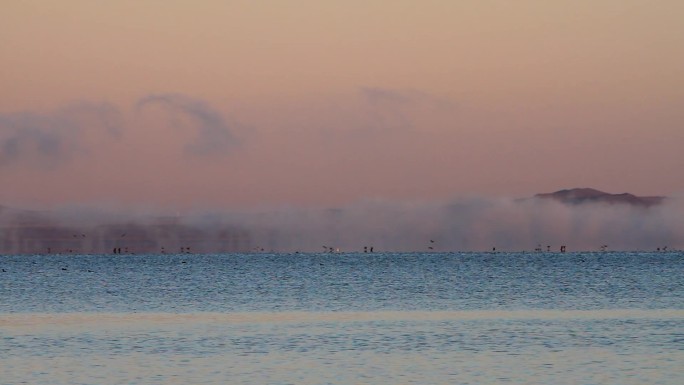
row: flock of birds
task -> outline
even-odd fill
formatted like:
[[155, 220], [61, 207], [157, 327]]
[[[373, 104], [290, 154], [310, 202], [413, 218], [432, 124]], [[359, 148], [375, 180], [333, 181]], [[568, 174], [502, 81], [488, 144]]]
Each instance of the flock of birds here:
[[[112, 254], [132, 254], [128, 247], [121, 247], [115, 246], [112, 250]], [[340, 248], [324, 245], [322, 246], [324, 253], [337, 253], [341, 252]], [[436, 250], [437, 246], [435, 239], [429, 239], [427, 247], [427, 251], [432, 252]], [[192, 254], [191, 247], [187, 246], [182, 246], [180, 250], [179, 254]], [[374, 246], [363, 246], [363, 253], [374, 253], [375, 250]], [[266, 252], [266, 249], [258, 246], [251, 249], [251, 252], [259, 253], [260, 252]], [[668, 246], [664, 246], [662, 247], [657, 247], [655, 251], [662, 252], [668, 252]], [[543, 252], [544, 250], [542, 244], [538, 244], [533, 251], [538, 252]], [[602, 244], [599, 248], [600, 251], [604, 252], [608, 251], [608, 245]], [[73, 234], [73, 238], [86, 238], [86, 234]], [[561, 245], [559, 248], [559, 252], [564, 253], [567, 249], [566, 245]], [[71, 249], [65, 249], [62, 253], [71, 254], [77, 250]], [[163, 245], [160, 249], [160, 254], [166, 254], [167, 252], [166, 248]], [[552, 245], [546, 245], [546, 252], [552, 252]], [[53, 254], [52, 248], [47, 247], [47, 254]], [[122, 233], [119, 238], [125, 238], [128, 233]], [[496, 247], [492, 247], [491, 252], [497, 252]]]

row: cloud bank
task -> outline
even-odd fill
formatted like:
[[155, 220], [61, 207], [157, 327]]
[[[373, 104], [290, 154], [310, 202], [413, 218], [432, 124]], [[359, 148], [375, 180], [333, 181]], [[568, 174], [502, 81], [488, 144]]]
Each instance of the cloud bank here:
[[184, 126], [181, 118], [188, 118], [190, 127], [196, 130], [195, 142], [186, 144], [185, 150], [188, 154], [202, 156], [224, 154], [240, 144], [233, 131], [222, 114], [212, 107], [205, 101], [180, 94], [152, 94], [138, 100], [135, 106], [137, 111], [141, 111], [156, 105], [167, 109], [171, 115], [172, 120], [176, 126]]
[[443, 111], [454, 107], [450, 101], [422, 91], [411, 89], [394, 89], [379, 87], [360, 87], [359, 93], [363, 103], [365, 104], [368, 123], [368, 126], [375, 129], [390, 130], [403, 130], [416, 128], [417, 113], [421, 110], [425, 109], [434, 111]]
[[[82, 101], [48, 112], [29, 111], [0, 114], [0, 166], [15, 166], [53, 170], [77, 159], [94, 155], [111, 141], [127, 140], [136, 142], [138, 133], [132, 126], [140, 126], [139, 115], [134, 115], [124, 119], [125, 111], [110, 103], [98, 103]], [[139, 99], [134, 105], [134, 109], [139, 112], [150, 109], [155, 106], [162, 107], [158, 112], [176, 126], [194, 132], [194, 139], [184, 145], [185, 154], [195, 156], [219, 155], [228, 153], [239, 145], [240, 141], [221, 113], [203, 100], [180, 94], [152, 94]]]
[[114, 139], [120, 138], [123, 127], [122, 113], [113, 105], [106, 103], [93, 103], [81, 102], [64, 107], [54, 111], [45, 113], [31, 112], [23, 112], [0, 115], [0, 166], [6, 166], [20, 164], [49, 168], [57, 167], [77, 156], [89, 154], [92, 143], [87, 142], [93, 133]]

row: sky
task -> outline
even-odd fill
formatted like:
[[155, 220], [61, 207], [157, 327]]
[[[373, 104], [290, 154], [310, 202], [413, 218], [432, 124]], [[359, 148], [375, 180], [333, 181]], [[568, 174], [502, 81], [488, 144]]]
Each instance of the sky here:
[[214, 208], [233, 209], [261, 207], [334, 207], [372, 201], [411, 202], [446, 202], [459, 197], [522, 197], [574, 187], [591, 187], [614, 193], [680, 196], [684, 190], [684, 2], [676, 0], [644, 1], [620, 0], [584, 1], [440, 1], [436, 0], [292, 1], [94, 1], [64, 0], [59, 2], [4, 0], [0, 16], [0, 205], [40, 208], [79, 204], [158, 208], [173, 211]]

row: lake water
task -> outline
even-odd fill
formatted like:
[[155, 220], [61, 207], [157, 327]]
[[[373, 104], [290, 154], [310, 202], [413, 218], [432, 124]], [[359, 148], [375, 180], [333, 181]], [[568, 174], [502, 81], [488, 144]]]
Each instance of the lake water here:
[[518, 384], [684, 384], [684, 253], [603, 253], [275, 254], [183, 255], [98, 255], [0, 256], [0, 384]]

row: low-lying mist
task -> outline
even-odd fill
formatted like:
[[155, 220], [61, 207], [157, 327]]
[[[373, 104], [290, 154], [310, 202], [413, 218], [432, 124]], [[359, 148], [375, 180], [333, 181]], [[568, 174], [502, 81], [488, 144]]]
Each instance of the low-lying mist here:
[[465, 251], [529, 251], [537, 249], [557, 251], [564, 245], [568, 251], [683, 249], [684, 245], [684, 205], [680, 199], [671, 198], [658, 205], [649, 207], [600, 203], [567, 204], [547, 199], [494, 199], [473, 198], [455, 200], [448, 203], [401, 203], [370, 201], [333, 209], [287, 208], [246, 211], [209, 211], [182, 216], [168, 216], [87, 209], [63, 209], [48, 213], [7, 209], [0, 210], [0, 253], [180, 253], [243, 252], [316, 252], [332, 251], [351, 252], [413, 251], [420, 252]]

